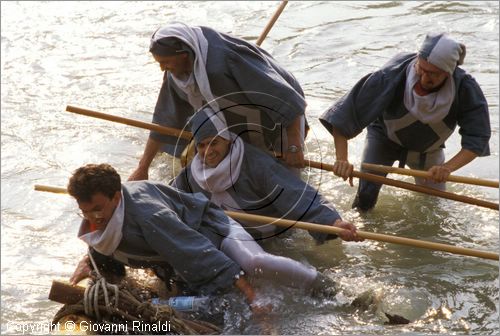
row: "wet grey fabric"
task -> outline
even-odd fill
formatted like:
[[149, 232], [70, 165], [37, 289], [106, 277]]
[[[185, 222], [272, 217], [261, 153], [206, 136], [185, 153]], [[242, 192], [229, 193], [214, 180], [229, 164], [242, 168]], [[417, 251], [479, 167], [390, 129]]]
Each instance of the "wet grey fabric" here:
[[[228, 205], [222, 207], [232, 211], [239, 211], [253, 214], [311, 222], [319, 224], [330, 225], [340, 217], [333, 205], [320, 195], [318, 191], [293, 174], [274, 158], [249, 144], [245, 144], [245, 151], [240, 174], [234, 185], [226, 190], [238, 205], [236, 209]], [[190, 164], [170, 183], [175, 187], [188, 192], [203, 192], [209, 199], [211, 195], [200, 187], [193, 178]], [[239, 221], [255, 239], [265, 239], [284, 232], [289, 229], [272, 225], [263, 225], [257, 226], [253, 224]], [[336, 236], [315, 232], [310, 232], [311, 236], [319, 243], [336, 238]]]
[[[416, 54], [403, 53], [397, 55], [379, 70], [364, 77], [346, 94], [325, 111], [319, 119], [331, 134], [334, 127], [348, 139], [353, 138], [369, 125], [373, 126], [381, 137], [388, 137], [386, 123], [393, 123], [398, 119], [405, 118], [408, 112], [403, 103], [403, 98], [407, 66], [416, 58]], [[490, 154], [488, 143], [491, 135], [488, 106], [487, 102], [477, 82], [463, 70], [457, 67], [453, 74], [456, 91], [455, 97], [448, 114], [442, 121], [447, 126], [438, 125], [434, 127], [415, 120], [402, 127], [395, 133], [402, 149], [423, 152], [443, 146], [447, 137], [442, 137], [435, 131], [452, 133], [458, 124], [462, 148], [470, 150], [480, 156], [486, 156]], [[435, 143], [439, 140], [440, 144]]]
[[231, 287], [235, 281], [235, 277], [241, 270], [240, 266], [219, 250], [222, 240], [229, 234], [229, 220], [222, 210], [211, 205], [208, 199], [200, 194], [186, 194], [162, 184], [146, 181], [124, 182], [122, 190], [125, 212], [123, 228], [123, 237], [113, 257], [118, 260], [133, 267], [145, 267], [169, 265], [183, 278], [192, 289], [201, 293], [210, 293]]
[[253, 239], [251, 235], [242, 228], [240, 224], [236, 223], [231, 227], [229, 236], [222, 242], [221, 250], [227, 255], [237, 262], [247, 274], [275, 281], [280, 284], [297, 288], [310, 288], [318, 273], [315, 268], [307, 266], [295, 260], [289, 258], [268, 253]]
[[[304, 114], [306, 105], [303, 92], [297, 80], [277, 63], [266, 51], [241, 39], [224, 34], [207, 27], [200, 27], [208, 42], [208, 50], [206, 68], [211, 90], [224, 114], [226, 121], [232, 132], [242, 136], [244, 141], [250, 141], [252, 135], [260, 133], [260, 137], [264, 139], [263, 143], [268, 146], [273, 143], [282, 136], [281, 132], [297, 117]], [[176, 86], [171, 77], [170, 73], [165, 72], [153, 118], [153, 123], [180, 129], [184, 129], [190, 116], [195, 112], [193, 108], [189, 103], [185, 94]], [[170, 154], [180, 156], [188, 141], [162, 135], [153, 131], [149, 135], [154, 139], [166, 144], [162, 149]], [[253, 120], [258, 120], [260, 127], [257, 131], [248, 132], [248, 124], [254, 123]], [[241, 113], [237, 111], [237, 107], [251, 108], [251, 113]], [[218, 101], [224, 99], [224, 104]]]
[[[397, 55], [379, 70], [364, 77], [345, 95], [331, 106], [319, 119], [331, 134], [334, 127], [348, 139], [353, 138], [367, 128], [366, 144], [361, 162], [380, 164], [392, 166], [395, 161], [399, 160], [400, 166], [404, 166], [408, 154], [424, 157], [443, 148], [447, 140], [458, 124], [462, 148], [469, 150], [480, 156], [490, 155], [489, 142], [491, 134], [488, 106], [485, 98], [479, 86], [473, 78], [458, 67], [454, 70], [452, 78], [455, 82], [455, 96], [449, 112], [440, 122], [424, 124], [409, 113], [403, 102], [407, 68], [417, 58], [416, 54], [403, 53]], [[381, 185], [361, 179], [353, 206], [362, 210], [367, 210], [375, 206]]]
[[[368, 125], [366, 138], [362, 156], [362, 163], [368, 163], [389, 166], [393, 166], [394, 162], [398, 160], [407, 164], [411, 169], [427, 170], [434, 165], [440, 165], [444, 163], [444, 152], [441, 148], [423, 155], [417, 152], [408, 152], [387, 138], [381, 136], [376, 128]], [[375, 183], [360, 179], [358, 185], [358, 189], [353, 206], [365, 211], [375, 207], [382, 184]], [[416, 184], [434, 188], [441, 190], [445, 190], [445, 183], [432, 183], [421, 178], [415, 178]], [[361, 171], [386, 177], [387, 174], [372, 171], [362, 168]]]

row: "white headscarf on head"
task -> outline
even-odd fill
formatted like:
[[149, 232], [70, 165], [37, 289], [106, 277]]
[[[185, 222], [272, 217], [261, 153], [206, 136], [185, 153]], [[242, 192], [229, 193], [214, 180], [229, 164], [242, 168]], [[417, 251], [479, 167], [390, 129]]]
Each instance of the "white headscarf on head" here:
[[[152, 40], [156, 41], [162, 38], [169, 37], [177, 38], [189, 46], [194, 51], [193, 72], [190, 77], [186, 80], [179, 79], [172, 75], [172, 77], [176, 83], [187, 95], [192, 106], [197, 110], [202, 107], [201, 96], [209, 104], [213, 111], [219, 111], [219, 107], [212, 93], [206, 70], [206, 65], [208, 50], [208, 42], [199, 27], [190, 27], [182, 23], [174, 23], [161, 28], [153, 35]], [[217, 129], [222, 129], [226, 128], [227, 123], [222, 113], [217, 113], [217, 118], [220, 122], [215, 121]]]
[[452, 75], [457, 65], [463, 64], [466, 53], [466, 48], [464, 44], [456, 42], [455, 40], [449, 37], [444, 33], [428, 33], [426, 36], [418, 53], [418, 56], [422, 58], [444, 71]]

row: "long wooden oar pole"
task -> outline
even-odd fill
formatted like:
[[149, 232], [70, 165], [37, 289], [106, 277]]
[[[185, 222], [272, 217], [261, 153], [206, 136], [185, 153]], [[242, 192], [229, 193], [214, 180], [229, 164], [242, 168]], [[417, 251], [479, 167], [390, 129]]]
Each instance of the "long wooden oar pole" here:
[[67, 104], [66, 111], [95, 118], [107, 120], [140, 128], [147, 129], [166, 135], [178, 137], [188, 140], [192, 140], [192, 133], [188, 131], [184, 131], [170, 127], [162, 126], [153, 123], [149, 123], [127, 118], [121, 117], [92, 110], [78, 107]]
[[[373, 233], [357, 230], [357, 236], [367, 239], [397, 244], [415, 247], [447, 252], [455, 254], [470, 256], [494, 260], [499, 260], [499, 255], [495, 253], [465, 248], [439, 243], [430, 242], [395, 236]], [[331, 226], [317, 224], [299, 221], [250, 214], [230, 211], [225, 211], [226, 214], [236, 220], [250, 221], [262, 224], [271, 224], [279, 226], [299, 228], [310, 231], [337, 234], [341, 233], [343, 229]], [[50, 186], [43, 185], [35, 185], [35, 190], [40, 191], [58, 193], [67, 193], [66, 188]]]
[[[399, 181], [372, 174], [353, 171], [353, 177], [361, 178], [372, 182], [389, 185], [440, 197], [497, 210], [500, 208], [498, 204], [469, 197], [412, 184], [407, 182]], [[96, 118], [103, 119], [120, 123], [145, 129], [153, 130], [165, 135], [176, 136], [180, 136], [189, 141], [192, 137], [192, 133], [187, 131], [183, 131], [176, 129], [159, 125], [116, 116], [83, 108], [67, 105], [66, 111]], [[333, 165], [320, 162], [311, 161], [306, 160], [306, 164], [314, 168], [333, 171]]]
[[256, 42], [256, 45], [260, 46], [273, 26], [284, 9], [288, 1], [282, 1], [280, 5], [266, 26]]
[[[499, 260], [499, 255], [495, 253], [460, 247], [445, 244], [419, 240], [395, 236], [386, 235], [357, 230], [357, 235], [362, 238], [390, 243], [447, 252], [457, 254], [495, 260]], [[263, 224], [271, 224], [279, 226], [299, 228], [310, 231], [336, 234], [340, 233], [343, 229], [331, 226], [324, 225], [292, 220], [270, 217], [230, 211], [225, 211], [226, 214], [236, 220], [250, 221]]]
[[[461, 202], [476, 205], [495, 210], [499, 210], [499, 204], [470, 197], [456, 194], [444, 191], [413, 184], [401, 181], [394, 180], [377, 175], [368, 173], [365, 173], [354, 170], [352, 174], [354, 177], [377, 183], [384, 184], [409, 190], [427, 194]], [[314, 168], [333, 171], [333, 165], [320, 162], [309, 161], [309, 166]]]
[[[410, 176], [425, 178], [430, 178], [430, 174], [426, 171], [410, 169], [380, 165], [376, 164], [362, 163], [362, 168], [376, 172], [387, 173], [393, 173]], [[448, 175], [447, 181], [488, 187], [499, 188], [499, 181], [482, 179], [462, 176], [452, 175]]]

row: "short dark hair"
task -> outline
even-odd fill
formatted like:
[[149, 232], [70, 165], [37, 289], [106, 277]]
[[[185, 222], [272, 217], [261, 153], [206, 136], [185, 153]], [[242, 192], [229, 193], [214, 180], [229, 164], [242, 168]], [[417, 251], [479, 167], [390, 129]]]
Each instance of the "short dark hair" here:
[[80, 202], [90, 202], [93, 196], [98, 193], [102, 193], [103, 194], [111, 199], [116, 193], [116, 192], [121, 190], [121, 180], [119, 175], [111, 165], [107, 164], [88, 164], [75, 170], [69, 181], [67, 188], [70, 195]]

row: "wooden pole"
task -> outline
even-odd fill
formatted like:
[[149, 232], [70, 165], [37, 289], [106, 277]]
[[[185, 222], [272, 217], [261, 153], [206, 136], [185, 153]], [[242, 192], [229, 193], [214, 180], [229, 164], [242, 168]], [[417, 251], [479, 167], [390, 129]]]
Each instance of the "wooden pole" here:
[[[499, 210], [499, 204], [470, 197], [456, 194], [444, 191], [404, 182], [391, 179], [381, 176], [368, 173], [365, 173], [354, 170], [352, 174], [354, 177], [377, 183], [384, 184], [409, 190], [449, 199], [479, 206], [495, 210]], [[333, 171], [333, 165], [319, 162], [309, 161], [309, 166], [314, 168]]]
[[[357, 230], [357, 235], [362, 238], [391, 243], [446, 252], [463, 255], [495, 260], [499, 260], [499, 255], [495, 253], [454, 246], [445, 244], [419, 240], [395, 236], [386, 235]], [[279, 226], [298, 228], [310, 231], [336, 234], [340, 233], [343, 229], [331, 226], [317, 224], [299, 221], [255, 215], [244, 213], [228, 211], [225, 211], [226, 214], [236, 220], [250, 221], [265, 224], [271, 224]]]
[[[445, 198], [497, 210], [499, 209], [499, 205], [491, 202], [480, 200], [443, 191], [412, 184], [410, 183], [385, 178], [381, 176], [357, 171], [353, 171], [353, 177], [361, 178], [377, 183], [384, 184]], [[91, 110], [68, 105], [66, 111], [92, 117], [120, 123], [145, 129], [154, 130], [162, 134], [173, 136], [180, 136], [187, 140], [192, 140], [192, 133], [187, 131], [183, 131], [176, 129], [159, 125], [116, 116]], [[333, 165], [309, 160], [305, 163], [314, 168], [333, 171]]]
[[[410, 176], [425, 178], [430, 178], [430, 174], [426, 171], [410, 169], [373, 164], [366, 163], [362, 163], [362, 168], [376, 172], [387, 173], [393, 173]], [[469, 184], [473, 185], [497, 188], [499, 187], [499, 181], [482, 179], [462, 176], [453, 175], [449, 175], [446, 181], [455, 182]]]
[[280, 15], [284, 9], [288, 1], [282, 1], [280, 5], [276, 11], [271, 19], [266, 26], [256, 42], [256, 46], [260, 46], [277, 20]]
[[[499, 260], [499, 255], [494, 253], [459, 247], [443, 244], [395, 236], [373, 233], [357, 230], [358, 236], [362, 238], [397, 244], [421, 248], [431, 249], [441, 251], [457, 254], [495, 260]], [[237, 212], [225, 211], [226, 214], [236, 220], [240, 220], [251, 221], [263, 224], [271, 224], [279, 226], [298, 228], [311, 231], [336, 234], [341, 233], [343, 229], [331, 226], [317, 224], [272, 217], [255, 215]], [[66, 189], [58, 187], [39, 185], [35, 185], [35, 190], [39, 191], [54, 192], [60, 193]]]
[[60, 187], [50, 186], [44, 185], [40, 185], [36, 184], [34, 187], [34, 190], [39, 191], [55, 193], [62, 194], [68, 194], [68, 192], [66, 188]]
[[176, 137], [180, 137], [187, 140], [192, 140], [192, 133], [188, 131], [184, 131], [173, 128], [168, 127], [159, 125], [153, 123], [149, 123], [127, 118], [112, 115], [70, 105], [67, 104], [66, 111], [78, 114], [106, 120], [141, 128], [155, 131], [162, 134]]
[[40, 185], [35, 185], [34, 188], [34, 190], [39, 191], [49, 192], [63, 194], [67, 194], [68, 192], [66, 188], [52, 186]]

